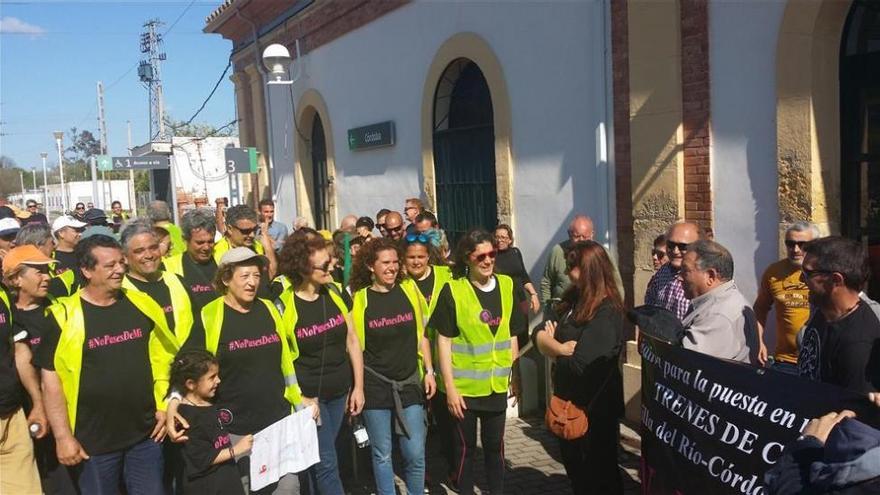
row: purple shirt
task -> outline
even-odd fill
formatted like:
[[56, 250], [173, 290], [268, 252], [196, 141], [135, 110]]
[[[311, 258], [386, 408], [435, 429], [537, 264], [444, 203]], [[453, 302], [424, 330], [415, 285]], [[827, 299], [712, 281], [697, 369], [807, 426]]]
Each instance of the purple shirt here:
[[691, 303], [685, 296], [682, 282], [678, 277], [679, 270], [671, 266], [671, 263], [666, 263], [654, 274], [648, 284], [645, 296], [645, 304], [655, 306], [662, 307], [674, 313], [679, 320], [683, 320], [684, 316], [691, 310]]

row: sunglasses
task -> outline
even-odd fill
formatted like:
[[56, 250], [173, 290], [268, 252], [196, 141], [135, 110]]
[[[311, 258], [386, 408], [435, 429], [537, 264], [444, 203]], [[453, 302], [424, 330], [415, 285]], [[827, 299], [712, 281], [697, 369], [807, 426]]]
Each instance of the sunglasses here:
[[29, 209], [33, 208], [37, 208], [37, 205], [35, 204], [28, 204], [27, 207]]
[[332, 263], [329, 259], [328, 261], [323, 264], [319, 266], [312, 266], [312, 269], [316, 271], [320, 271], [325, 273], [329, 273], [330, 271], [330, 267]]
[[657, 249], [653, 249], [655, 250], [652, 250], [652, 256], [656, 256], [659, 260], [666, 258], [666, 252], [662, 250]]
[[414, 243], [416, 242], [424, 244], [429, 244], [430, 240], [427, 236], [421, 233], [417, 234], [413, 233], [409, 233], [405, 238], [407, 243]]
[[667, 249], [667, 253], [669, 253], [676, 249], [678, 249], [680, 253], [684, 253], [688, 250], [690, 243], [679, 243], [672, 241], [667, 241], [666, 244]]
[[811, 270], [806, 269], [802, 267], [802, 273], [806, 279], [810, 279], [814, 276], [820, 274], [830, 274], [834, 273], [833, 271], [817, 269]]
[[258, 227], [255, 227], [247, 229], [243, 229], [238, 227], [234, 225], [231, 226], [233, 227], [237, 230], [243, 235], [247, 236], [255, 233]]
[[403, 228], [402, 224], [394, 228], [385, 228], [386, 232], [392, 233], [397, 232], [403, 229]]
[[376, 224], [376, 227], [380, 230], [386, 229], [385, 228], [385, 224], [383, 223], [381, 224]]
[[491, 259], [495, 259], [497, 255], [497, 250], [493, 250], [488, 252], [477, 255], [474, 256], [474, 260], [479, 263], [484, 261], [488, 258]]
[[800, 249], [802, 250], [804, 246], [808, 241], [785, 240], [784, 243], [787, 249], [792, 249], [796, 246]]

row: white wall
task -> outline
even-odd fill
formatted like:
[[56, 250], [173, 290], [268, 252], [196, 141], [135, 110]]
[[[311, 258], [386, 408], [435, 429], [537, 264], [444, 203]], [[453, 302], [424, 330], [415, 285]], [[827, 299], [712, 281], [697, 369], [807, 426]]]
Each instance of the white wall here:
[[[226, 146], [239, 147], [239, 139], [236, 135], [232, 137], [211, 137], [197, 140], [187, 137], [173, 137], [174, 150], [175, 182], [178, 189], [198, 197], [207, 196], [209, 205], [213, 206], [214, 200], [220, 197], [230, 197], [229, 176], [226, 171], [225, 158], [225, 151]], [[239, 204], [234, 199], [231, 204]]]
[[[492, 2], [462, 3], [417, 1], [394, 11], [369, 24], [307, 54], [302, 65], [302, 76], [294, 87], [295, 99], [310, 87], [319, 90], [327, 105], [334, 134], [338, 214], [374, 215], [381, 207], [402, 210], [405, 197], [420, 193], [423, 180], [421, 150], [421, 104], [427, 71], [440, 45], [457, 32], [475, 32], [486, 40], [501, 63], [511, 102], [512, 118], [512, 155], [514, 167], [514, 217], [517, 242], [533, 275], [539, 277], [551, 242], [565, 238], [566, 225], [576, 211], [593, 215], [598, 238], [609, 230], [608, 219], [614, 208], [608, 201], [605, 165], [597, 156], [597, 130], [605, 116], [603, 3], [599, 2], [512, 2], [501, 5]], [[393, 119], [397, 133], [396, 146], [370, 151], [349, 152], [347, 145], [347, 129]], [[276, 163], [276, 170], [281, 173], [283, 164]]]
[[785, 2], [757, 2], [713, 0], [709, 7], [710, 23], [711, 118], [712, 124], [711, 170], [716, 239], [730, 250], [735, 260], [735, 279], [747, 299], [754, 300], [758, 281], [764, 269], [778, 257], [778, 226], [776, 144], [776, 103], [775, 84], [777, 39]]

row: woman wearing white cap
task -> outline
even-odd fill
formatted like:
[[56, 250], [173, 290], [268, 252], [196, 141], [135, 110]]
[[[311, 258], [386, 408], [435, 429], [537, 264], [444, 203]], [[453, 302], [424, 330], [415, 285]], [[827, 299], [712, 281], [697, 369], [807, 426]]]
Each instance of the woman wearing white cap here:
[[[278, 311], [270, 301], [256, 297], [261, 275], [266, 259], [244, 246], [228, 250], [221, 258], [214, 281], [215, 289], [221, 296], [204, 306], [195, 322], [189, 339], [184, 347], [202, 347], [218, 357], [222, 379], [215, 396], [215, 403], [229, 423], [223, 426], [233, 435], [254, 434], [289, 415], [295, 407], [314, 404], [316, 417], [318, 413], [316, 401], [302, 398], [293, 365], [298, 353], [296, 348], [291, 348]], [[259, 493], [294, 493], [296, 486], [296, 475], [286, 475]], [[249, 457], [238, 461], [245, 491], [249, 493]], [[168, 414], [168, 425], [171, 436], [181, 440], [181, 433], [174, 424], [174, 414]]]

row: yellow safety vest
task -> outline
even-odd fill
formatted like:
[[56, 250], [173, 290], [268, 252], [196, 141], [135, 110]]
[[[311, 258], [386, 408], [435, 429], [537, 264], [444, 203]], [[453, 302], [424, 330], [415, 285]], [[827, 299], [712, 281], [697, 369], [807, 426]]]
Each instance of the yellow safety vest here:
[[[71, 431], [75, 430], [80, 378], [85, 340], [84, 319], [80, 290], [73, 295], [60, 298], [48, 308], [49, 313], [54, 317], [61, 331], [54, 359], [55, 370], [59, 377], [66, 400]], [[121, 296], [126, 298], [155, 324], [150, 334], [148, 348], [153, 380], [153, 390], [156, 410], [165, 411], [165, 397], [168, 391], [170, 367], [178, 348], [176, 340], [168, 327], [163, 310], [153, 299], [141, 292], [122, 289]]]
[[502, 307], [501, 321], [494, 336], [488, 324], [481, 319], [484, 310], [477, 297], [474, 286], [466, 276], [448, 282], [455, 302], [456, 319], [459, 335], [452, 340], [452, 366], [454, 383], [458, 392], [465, 397], [482, 397], [497, 393], [506, 393], [509, 386], [509, 377], [513, 362], [510, 328], [510, 324], [513, 308], [513, 280], [508, 276], [497, 274], [495, 276], [500, 290]]
[[0, 299], [6, 306], [9, 317], [9, 323], [11, 326], [12, 320], [12, 311], [10, 302], [8, 294], [4, 288], [0, 287]]
[[277, 275], [272, 281], [280, 284], [282, 288], [282, 293], [293, 286], [292, 282], [288, 276], [284, 275]]
[[[229, 243], [228, 238], [224, 237], [215, 243], [213, 256], [215, 261], [219, 266], [222, 255], [228, 251], [231, 247]], [[259, 255], [264, 255], [265, 251], [264, 248], [259, 240], [254, 240], [254, 245], [252, 249]]]
[[[413, 308], [417, 332], [417, 344], [416, 351], [419, 355], [419, 368], [422, 375], [424, 374], [424, 365], [420, 349], [421, 340], [425, 334], [423, 306], [424, 308], [424, 299], [421, 295], [415, 283], [410, 279], [404, 279], [399, 285]], [[367, 296], [367, 291], [370, 289], [365, 287], [357, 291], [353, 296], [352, 319], [362, 350], [365, 348], [365, 313], [368, 305]]]
[[[163, 273], [160, 279], [168, 289], [173, 309], [174, 332], [179, 346], [183, 346], [189, 336], [193, 322], [192, 304], [188, 293], [181, 281], [174, 273]], [[123, 280], [122, 287], [131, 290], [140, 291], [135, 284], [130, 281], [127, 275]]]
[[170, 256], [163, 259], [163, 263], [165, 271], [176, 274], [177, 275], [183, 277], [183, 270], [182, 257], [187, 253], [181, 253], [174, 255]]
[[[50, 267], [50, 276], [53, 278], [59, 278], [62, 282], [65, 288], [68, 296], [72, 293], [75, 280], [75, 274], [73, 269], [69, 269], [57, 275], [54, 265]], [[53, 254], [53, 260], [54, 258], [54, 252]]]
[[[294, 409], [302, 404], [302, 395], [295, 372], [294, 363], [298, 356], [298, 348], [289, 346], [281, 316], [273, 304], [267, 300], [259, 298], [257, 300], [266, 306], [275, 323], [276, 331], [279, 336], [282, 349], [280, 366], [285, 385], [284, 396]], [[205, 341], [206, 349], [216, 356], [222, 329], [225, 303], [222, 296], [206, 304], [201, 311], [201, 319], [205, 333]]]

